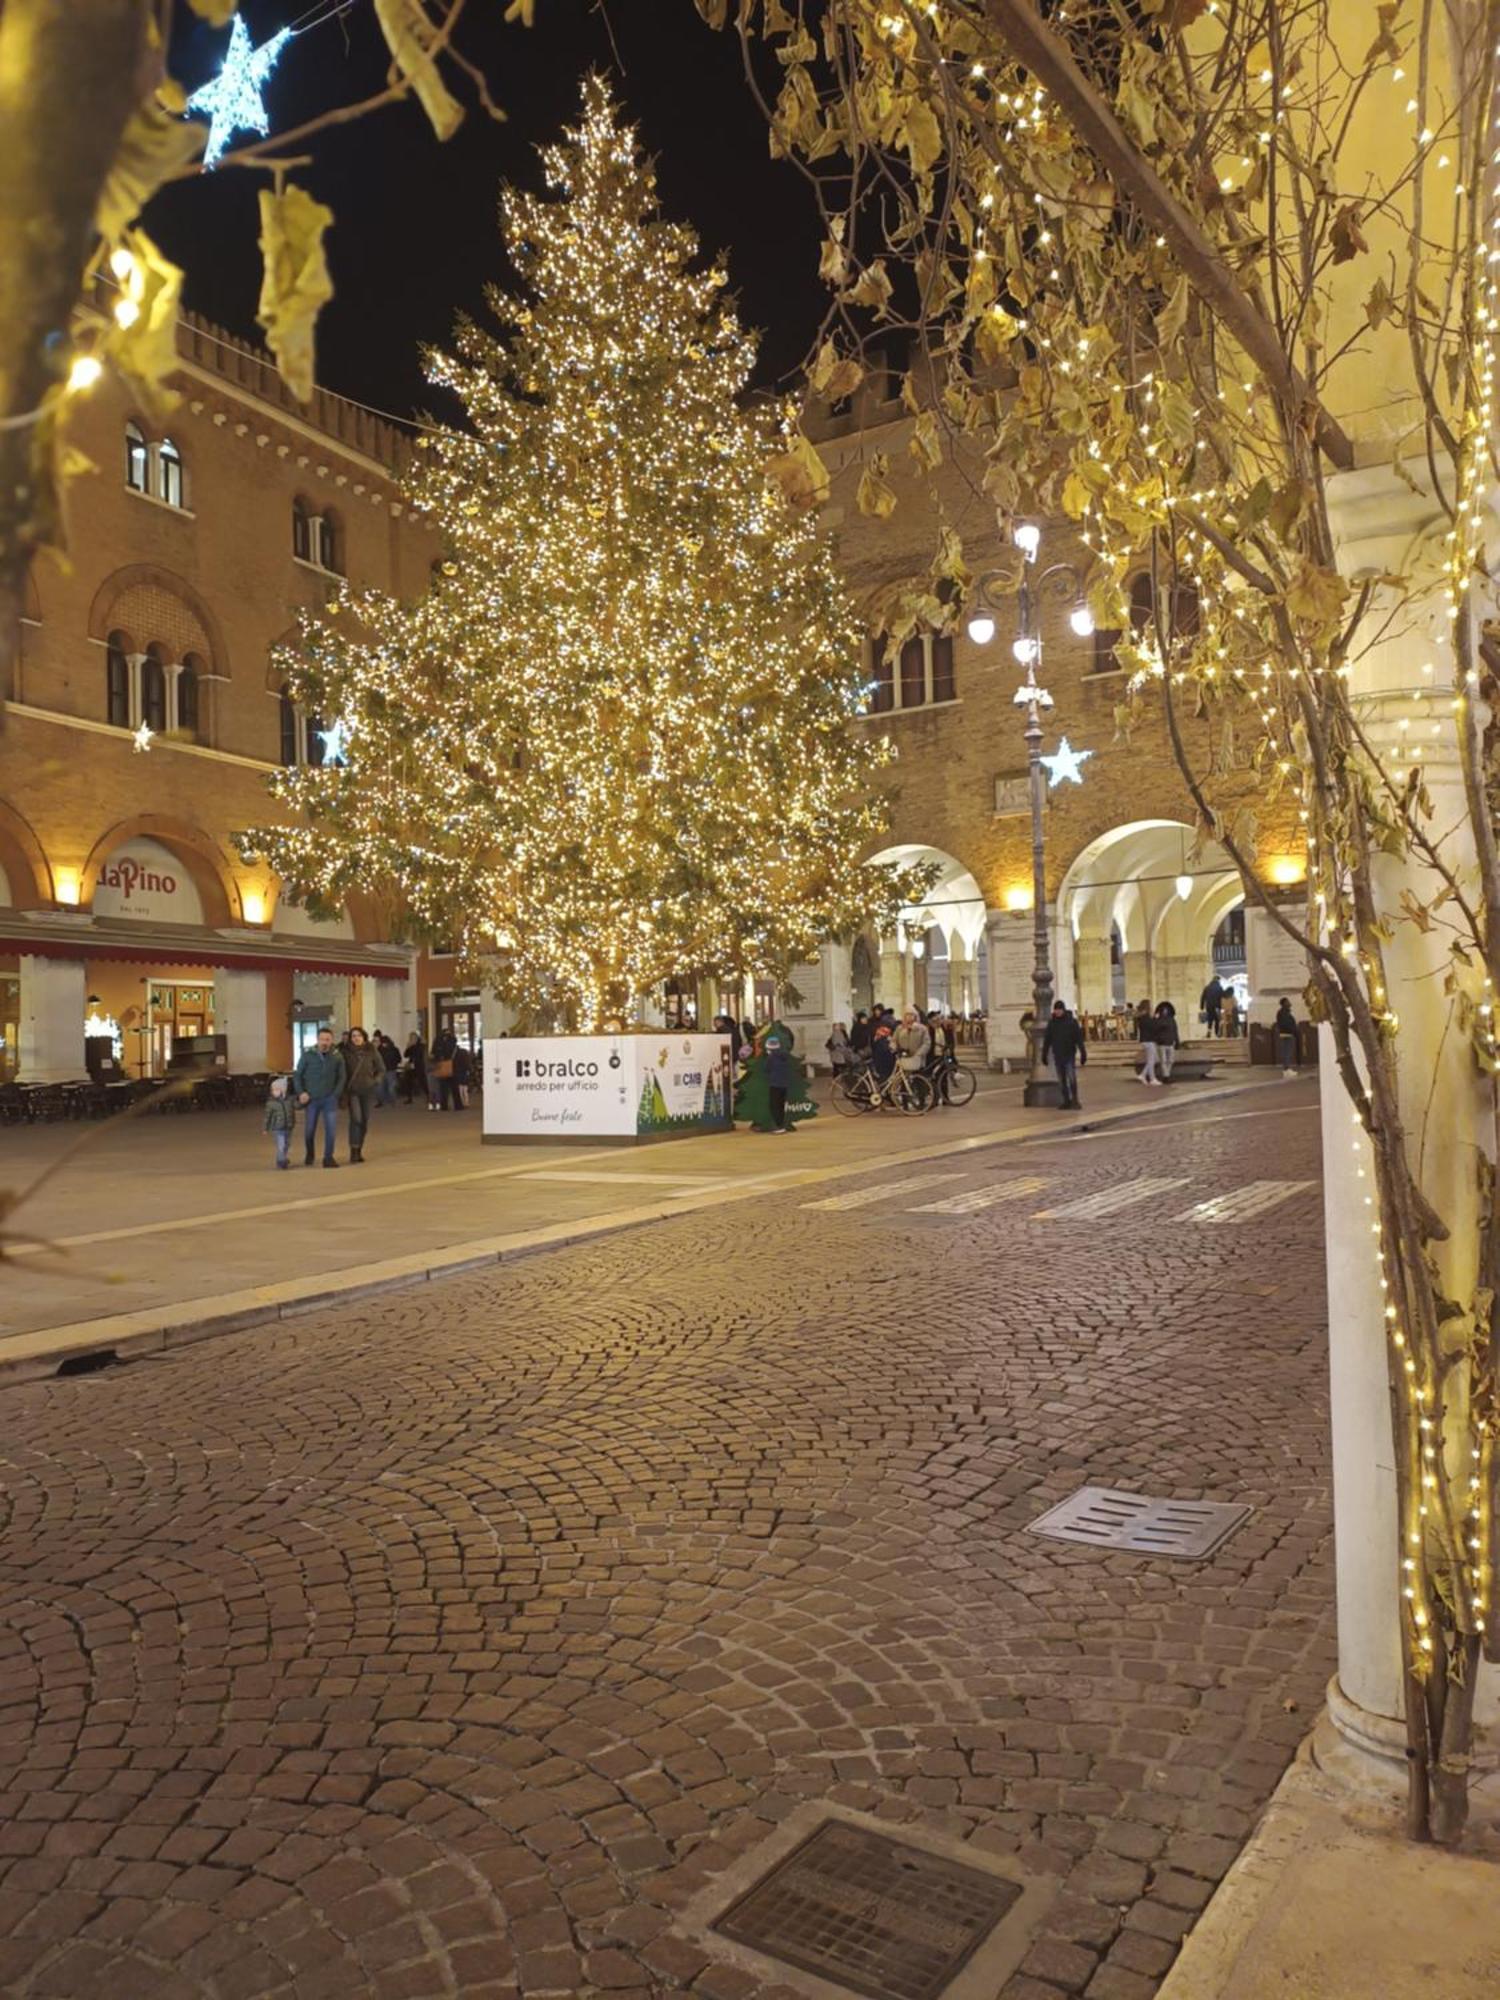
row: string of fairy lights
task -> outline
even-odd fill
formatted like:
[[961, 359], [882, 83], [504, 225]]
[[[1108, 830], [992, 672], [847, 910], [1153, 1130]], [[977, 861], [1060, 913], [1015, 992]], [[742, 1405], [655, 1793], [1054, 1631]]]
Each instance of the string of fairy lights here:
[[[1295, 703], [1281, 676], [1351, 680], [1349, 660], [1330, 660], [1310, 644], [1303, 659], [1271, 658], [1229, 562], [1196, 521], [1234, 502], [1222, 479], [1203, 478], [1199, 442], [1211, 419], [1235, 425], [1233, 449], [1246, 492], [1259, 469], [1254, 421], [1266, 395], [1254, 376], [1219, 387], [1214, 413], [1187, 397], [1188, 444], [1163, 419], [1168, 383], [1148, 367], [1132, 377], [1110, 374], [1095, 386], [1101, 415], [1109, 393], [1124, 395], [1134, 419], [1127, 450], [1115, 452], [1095, 433], [1081, 448], [1100, 485], [1079, 508], [1082, 537], [1106, 586], [1094, 594], [1100, 623], [1128, 625], [1121, 649], [1134, 666], [1132, 690], [1169, 675], [1175, 689], [1222, 686], [1247, 700], [1273, 757], [1277, 780], [1296, 782], [1308, 763]], [[1370, 1216], [1372, 1252], [1417, 1474], [1408, 1489], [1401, 1578], [1415, 1668], [1426, 1673], [1436, 1657], [1436, 1576], [1428, 1560], [1428, 1533], [1436, 1527], [1464, 1598], [1463, 1619], [1482, 1630], [1489, 1613], [1494, 1436], [1488, 1423], [1470, 1432], [1468, 1468], [1448, 1468], [1437, 1382], [1406, 1321], [1407, 1302], [1388, 1270], [1384, 1222]], [[1455, 471], [1454, 514], [1443, 561], [1448, 626], [1468, 616], [1490, 498], [1495, 412], [1495, 349], [1500, 320], [1500, 176], [1495, 174], [1483, 218], [1470, 217], [1473, 270], [1459, 273], [1477, 296], [1470, 318], [1480, 338], [1460, 360], [1470, 386]], [[1003, 339], [1023, 339], [1057, 378], [1087, 380], [1092, 363], [1090, 329], [1068, 318], [1076, 268], [1089, 268], [1086, 242], [1076, 260], [1067, 255], [1070, 218], [1061, 210], [1057, 222], [1037, 231], [1026, 282], [1035, 288], [1017, 316], [1013, 299], [987, 308]], [[1322, 824], [1323, 803], [1310, 792], [1299, 806], [1311, 930], [1359, 968], [1377, 1026], [1391, 1038], [1399, 1032], [1375, 938], [1362, 945], [1352, 912], [1345, 916], [1338, 842]], [[1167, 552], [1162, 574], [1174, 596], [1181, 578], [1194, 590], [1196, 628], [1164, 659], [1152, 628], [1130, 631], [1118, 587], [1140, 561], [1142, 490]], [[1392, 767], [1391, 797], [1420, 797], [1423, 766], [1440, 747], [1444, 726], [1431, 716], [1437, 666], [1429, 659], [1417, 687], [1388, 692], [1382, 706], [1391, 729], [1378, 754]], [[1010, 65], [973, 62], [969, 80], [1006, 119], [1003, 137], [1066, 141], [1066, 127], [1033, 80], [1014, 88]], [[1296, 86], [1288, 81], [1273, 104], [1269, 63], [1255, 74], [1264, 88], [1254, 136], [1220, 180], [1220, 193], [1233, 198], [1262, 174], [1296, 101]], [[1455, 166], [1442, 138], [1428, 124], [1423, 90], [1405, 101], [1416, 123], [1413, 163], [1396, 189]], [[1499, 1065], [1491, 978], [1476, 968], [1475, 1041], [1492, 1074]], [[1479, 685], [1477, 668], [1462, 676], [1453, 646], [1455, 719], [1462, 730]], [[985, 191], [972, 226], [974, 264], [987, 265], [993, 193]], [[1367, 1136], [1355, 1114], [1356, 1175], [1365, 1182]], [[1500, 169], [1500, 116], [1491, 121], [1490, 166]], [[1447, 1520], [1449, 1489], [1462, 1496], [1462, 1521]], [[1455, 168], [1454, 203], [1469, 200], [1462, 172]], [[1406, 68], [1391, 60], [1390, 81], [1400, 87]], [[1441, 655], [1452, 640], [1436, 632], [1431, 649]], [[1011, 163], [989, 169], [996, 189]]]
[[443, 542], [431, 588], [413, 605], [365, 592], [313, 626], [285, 666], [294, 698], [340, 724], [340, 760], [283, 774], [276, 785], [294, 823], [253, 828], [244, 838], [298, 892], [338, 902], [365, 876], [395, 882], [425, 934], [450, 936], [513, 1005], [595, 1026], [671, 975], [702, 972], [780, 977], [886, 893], [863, 860], [884, 820], [875, 780], [890, 746], [849, 727], [865, 692], [858, 631], [827, 533], [768, 481], [767, 464], [787, 443], [789, 413], [742, 401], [755, 354], [727, 296], [722, 266], [700, 268], [695, 238], [656, 215], [654, 180], [602, 82], [591, 79], [580, 125], [542, 155], [545, 193], [506, 191], [501, 228], [524, 294], [494, 300], [502, 335], [466, 324], [429, 370], [465, 404], [470, 428], [423, 435], [410, 499]]

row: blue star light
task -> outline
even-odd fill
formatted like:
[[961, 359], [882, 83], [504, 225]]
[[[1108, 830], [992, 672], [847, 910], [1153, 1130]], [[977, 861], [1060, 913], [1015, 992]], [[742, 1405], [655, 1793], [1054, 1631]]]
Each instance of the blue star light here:
[[1053, 756], [1042, 755], [1039, 760], [1048, 772], [1049, 790], [1062, 782], [1082, 783], [1082, 764], [1094, 754], [1091, 750], [1074, 750], [1066, 736], [1062, 736], [1058, 750]]
[[253, 48], [242, 16], [236, 15], [226, 56], [218, 77], [192, 94], [186, 101], [185, 113], [203, 112], [210, 116], [209, 134], [204, 154], [204, 164], [211, 167], [224, 152], [234, 131], [247, 130], [266, 136], [270, 122], [260, 93], [292, 31], [285, 27], [259, 48]]

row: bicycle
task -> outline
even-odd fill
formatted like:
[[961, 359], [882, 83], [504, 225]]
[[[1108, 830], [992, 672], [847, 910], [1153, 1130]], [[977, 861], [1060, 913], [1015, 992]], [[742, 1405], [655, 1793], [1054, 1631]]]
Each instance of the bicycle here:
[[932, 1092], [934, 1102], [945, 1102], [954, 1107], [962, 1107], [971, 1101], [977, 1088], [977, 1076], [973, 1070], [952, 1056], [938, 1062], [927, 1078]]
[[906, 1114], [918, 1114], [931, 1108], [934, 1098], [930, 1079], [921, 1073], [907, 1071], [899, 1066], [882, 1082], [868, 1065], [853, 1072], [843, 1071], [834, 1079], [831, 1094], [834, 1107], [845, 1115], [894, 1108]]

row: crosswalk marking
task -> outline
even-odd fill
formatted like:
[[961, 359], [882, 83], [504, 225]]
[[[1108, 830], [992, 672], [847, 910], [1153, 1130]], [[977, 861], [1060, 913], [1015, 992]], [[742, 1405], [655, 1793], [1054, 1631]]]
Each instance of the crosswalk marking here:
[[974, 1213], [1000, 1203], [1018, 1199], [1038, 1192], [1049, 1184], [1045, 1177], [1027, 1176], [1000, 1182], [985, 1187], [963, 1191], [919, 1206], [914, 1212], [958, 1215]]
[[1264, 1180], [1255, 1181], [1195, 1205], [1177, 1215], [1173, 1220], [1206, 1223], [1238, 1221], [1263, 1213], [1297, 1194], [1312, 1188], [1317, 1184], [1309, 1180]]
[[1060, 1220], [1089, 1219], [1110, 1215], [1189, 1184], [1188, 1177], [1148, 1177], [1117, 1184], [1073, 1202], [1039, 1212], [1033, 1220]]
[[873, 1204], [898, 1195], [963, 1178], [950, 1172], [919, 1175], [801, 1204], [802, 1208], [816, 1210], [846, 1210]]

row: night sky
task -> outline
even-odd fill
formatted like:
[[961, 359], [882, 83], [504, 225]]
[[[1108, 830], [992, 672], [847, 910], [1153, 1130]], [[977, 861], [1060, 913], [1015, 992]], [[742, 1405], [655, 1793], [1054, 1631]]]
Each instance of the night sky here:
[[[663, 210], [696, 228], [708, 249], [725, 250], [744, 320], [765, 333], [757, 379], [770, 384], [795, 369], [816, 326], [825, 298], [816, 274], [819, 235], [809, 194], [794, 168], [769, 158], [765, 121], [743, 78], [738, 39], [706, 28], [690, 0], [537, 0], [535, 28], [505, 27], [503, 0], [470, 0], [458, 41], [464, 53], [482, 67], [508, 122], [493, 123], [462, 76], [450, 85], [469, 107], [458, 134], [440, 146], [414, 99], [310, 140], [315, 162], [293, 176], [336, 212], [328, 250], [337, 294], [320, 319], [318, 373], [328, 387], [401, 417], [425, 409], [451, 415], [422, 380], [419, 347], [448, 337], [456, 309], [483, 312], [483, 287], [506, 276], [497, 227], [497, 195], [502, 181], [540, 182], [535, 147], [577, 116], [579, 76], [591, 65], [608, 73], [657, 164]], [[260, 279], [256, 198], [265, 174], [230, 167], [167, 190], [150, 208], [149, 225], [165, 251], [187, 269], [187, 306], [239, 334], [259, 339], [254, 319]], [[265, 90], [273, 133], [382, 87], [389, 60], [369, 0], [354, 0], [341, 17], [293, 37]], [[170, 66], [189, 91], [214, 75], [228, 38], [182, 10]], [[310, 10], [314, 0], [244, 0], [241, 11], [257, 45]]]

